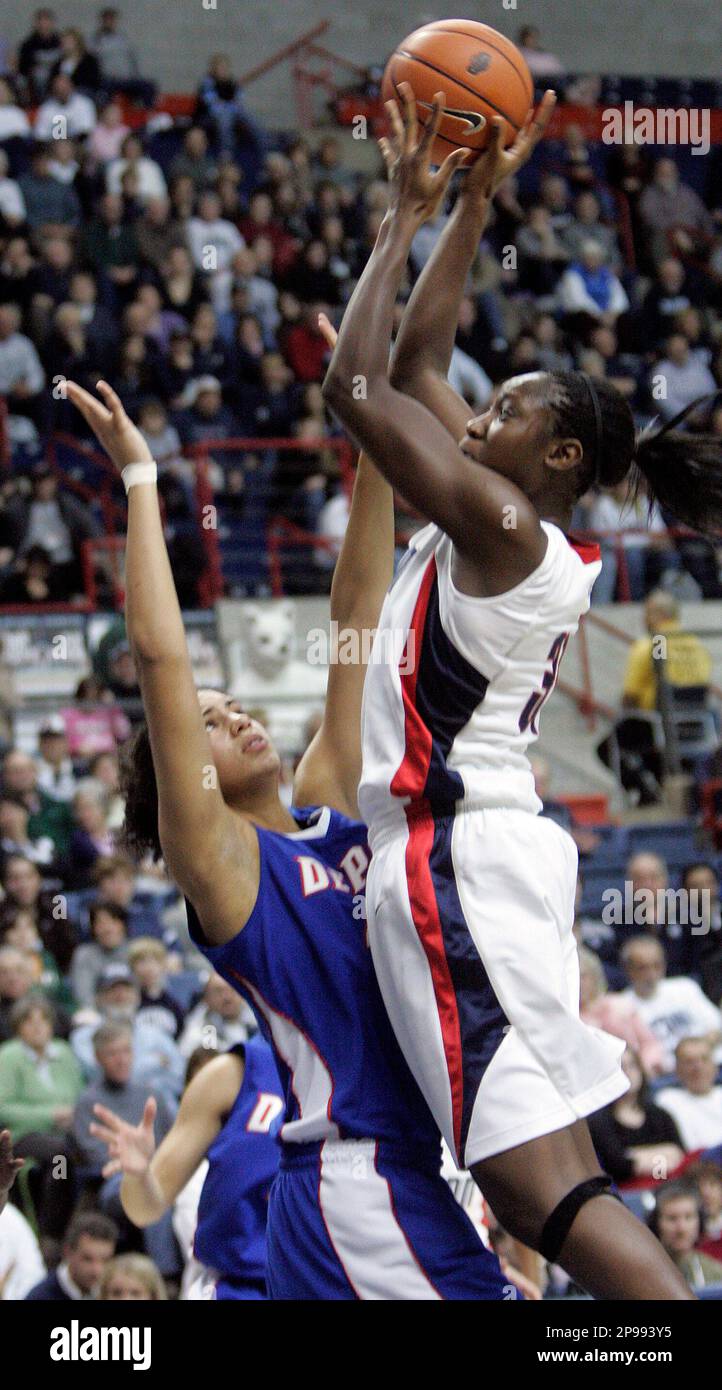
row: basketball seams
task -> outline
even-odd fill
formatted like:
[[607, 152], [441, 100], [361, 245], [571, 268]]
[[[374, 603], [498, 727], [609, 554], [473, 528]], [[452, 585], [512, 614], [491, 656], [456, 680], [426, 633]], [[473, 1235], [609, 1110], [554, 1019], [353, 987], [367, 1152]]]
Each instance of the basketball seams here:
[[481, 45], [485, 45], [492, 51], [497, 54], [509, 64], [521, 81], [530, 104], [533, 104], [534, 96], [533, 82], [529, 72], [527, 81], [527, 74], [520, 70], [509, 55], [503, 49], [498, 47], [485, 35], [474, 34], [469, 31], [443, 27], [443, 22], [421, 27], [417, 34], [426, 30], [430, 33], [458, 34], [462, 36], [471, 38]]
[[[415, 53], [402, 49], [396, 49], [392, 57], [402, 57], [411, 62], [427, 68], [458, 87], [466, 91], [475, 98], [477, 102], [481, 101], [504, 119], [513, 130], [517, 132], [521, 129], [520, 125], [511, 118], [482, 92], [462, 81], [451, 73], [445, 71], [429, 61]], [[395, 81], [392, 77], [394, 88], [398, 90]]]

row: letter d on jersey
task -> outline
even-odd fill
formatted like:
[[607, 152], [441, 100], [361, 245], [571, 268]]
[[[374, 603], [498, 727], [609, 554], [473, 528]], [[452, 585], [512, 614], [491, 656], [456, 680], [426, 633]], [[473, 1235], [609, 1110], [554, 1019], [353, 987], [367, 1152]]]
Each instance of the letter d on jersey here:
[[308, 897], [315, 893], [324, 890], [330, 886], [330, 878], [324, 866], [316, 859], [310, 856], [296, 856], [301, 876], [301, 885], [304, 897]]

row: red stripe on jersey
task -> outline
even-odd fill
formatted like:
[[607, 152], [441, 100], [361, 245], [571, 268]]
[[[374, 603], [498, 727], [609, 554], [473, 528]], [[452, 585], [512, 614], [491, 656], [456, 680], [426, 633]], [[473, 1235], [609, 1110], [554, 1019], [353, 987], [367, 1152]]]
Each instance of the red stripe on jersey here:
[[[416, 688], [419, 662], [430, 597], [436, 576], [436, 562], [433, 556], [424, 574], [419, 590], [400, 666], [402, 672], [400, 676], [405, 728], [405, 750], [403, 759], [391, 782], [390, 791], [393, 796], [409, 796], [418, 801], [423, 795], [428, 775], [432, 749], [432, 736], [416, 709]], [[407, 653], [413, 640], [411, 670], [407, 669]]]
[[567, 534], [567, 539], [569, 544], [579, 556], [584, 564], [591, 564], [601, 560], [601, 550], [599, 544], [595, 542], [587, 542]]
[[407, 884], [412, 918], [429, 964], [440, 1025], [451, 1094], [454, 1140], [457, 1154], [461, 1153], [461, 1135], [463, 1096], [463, 1080], [461, 1031], [455, 992], [445, 951], [443, 934], [429, 861], [434, 839], [434, 822], [431, 815], [408, 817], [409, 835], [405, 855]]

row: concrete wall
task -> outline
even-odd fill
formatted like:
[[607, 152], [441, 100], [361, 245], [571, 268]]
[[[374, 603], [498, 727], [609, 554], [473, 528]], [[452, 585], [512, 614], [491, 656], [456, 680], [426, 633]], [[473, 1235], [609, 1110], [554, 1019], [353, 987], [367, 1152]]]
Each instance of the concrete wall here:
[[[192, 90], [208, 56], [219, 49], [227, 53], [242, 73], [324, 18], [333, 22], [326, 39], [332, 50], [362, 64], [382, 61], [398, 40], [421, 23], [444, 15], [444, 7], [430, 5], [427, 0], [335, 0], [215, 0], [216, 9], [204, 9], [204, 0], [119, 0], [127, 30], [134, 35], [148, 75], [158, 75], [164, 90]], [[515, 0], [484, 0], [479, 4], [448, 8], [454, 13], [490, 23], [512, 37], [522, 23], [538, 23], [548, 47], [559, 54], [571, 70], [718, 77], [722, 42], [722, 5], [702, 0], [603, 0], [595, 5], [574, 0]], [[271, 125], [288, 125], [292, 102], [287, 65], [252, 86], [252, 105]], [[97, 8], [93, 0], [55, 0], [61, 22], [90, 30]], [[2, 32], [14, 43], [28, 31], [31, 5], [6, 6]]]

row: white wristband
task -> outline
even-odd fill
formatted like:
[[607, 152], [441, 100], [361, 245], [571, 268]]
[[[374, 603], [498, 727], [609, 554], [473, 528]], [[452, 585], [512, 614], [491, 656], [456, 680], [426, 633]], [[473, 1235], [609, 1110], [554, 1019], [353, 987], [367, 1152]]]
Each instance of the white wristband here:
[[122, 471], [121, 475], [127, 494], [132, 486], [143, 484], [155, 484], [157, 480], [157, 464], [153, 461], [149, 462], [145, 461], [128, 464]]

